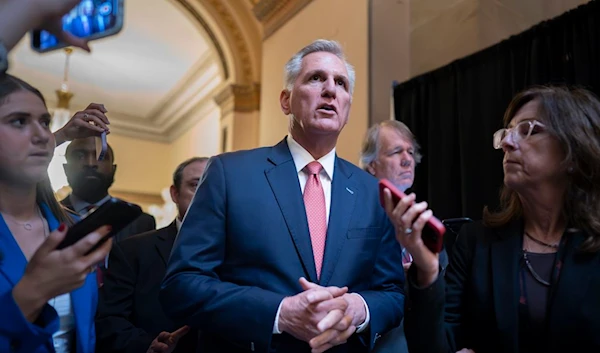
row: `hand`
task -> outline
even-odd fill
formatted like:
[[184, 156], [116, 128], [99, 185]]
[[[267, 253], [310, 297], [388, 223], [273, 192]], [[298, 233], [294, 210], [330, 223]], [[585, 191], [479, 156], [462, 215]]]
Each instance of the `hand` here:
[[[318, 353], [323, 352], [337, 345], [346, 343], [347, 339], [355, 332], [357, 326], [365, 322], [366, 318], [366, 308], [362, 299], [355, 293], [350, 294], [346, 293], [341, 297], [348, 302], [348, 306], [343, 315], [333, 314], [329, 322], [322, 322], [321, 329], [325, 329], [322, 334], [312, 339], [309, 343], [313, 353]], [[304, 290], [317, 289], [325, 289], [325, 288], [305, 280], [301, 284]], [[316, 305], [318, 310], [326, 310], [330, 300], [326, 300]], [[337, 321], [334, 317], [339, 318]]]
[[40, 28], [46, 30], [56, 36], [59, 41], [84, 50], [90, 53], [90, 49], [86, 40], [75, 36], [70, 33], [63, 30], [62, 17], [65, 14], [75, 7], [81, 1], [77, 0], [31, 0], [36, 7], [36, 11], [42, 16]]
[[[340, 321], [347, 307], [347, 301], [340, 297], [347, 292], [347, 287], [340, 288], [336, 287], [321, 287], [307, 290], [306, 290], [294, 296], [285, 298], [282, 303], [279, 319], [279, 327], [282, 332], [286, 332], [294, 337], [303, 341], [308, 342], [313, 338], [327, 330], [331, 326]], [[300, 283], [303, 287], [310, 283], [301, 277]], [[329, 302], [317, 308], [317, 305], [325, 301]]]
[[476, 352], [470, 349], [464, 348], [462, 349], [461, 350], [456, 352], [457, 353], [474, 353]]
[[55, 133], [56, 142], [57, 146], [66, 141], [71, 141], [75, 139], [88, 138], [86, 137], [99, 136], [102, 132], [111, 133], [108, 126], [110, 123], [105, 114], [107, 111], [103, 104], [91, 103], [85, 110], [75, 113], [73, 117], [66, 123], [64, 127], [59, 130]]
[[417, 281], [420, 286], [428, 286], [436, 280], [439, 273], [439, 254], [435, 254], [426, 247], [421, 236], [422, 230], [429, 219], [432, 215], [432, 211], [427, 209], [427, 202], [415, 203], [416, 195], [413, 193], [405, 197], [394, 207], [390, 190], [385, 188], [384, 193], [384, 201], [386, 213], [396, 228], [396, 237], [399, 243], [412, 255], [414, 266], [417, 266]]
[[87, 254], [100, 240], [110, 232], [110, 226], [104, 226], [89, 234], [70, 247], [59, 250], [55, 249], [66, 236], [67, 227], [63, 224], [56, 230], [52, 232], [33, 255], [26, 268], [23, 276], [13, 289], [13, 297], [26, 318], [31, 322], [35, 321], [47, 301], [56, 296], [70, 292], [82, 286], [88, 275], [95, 270], [95, 266], [107, 256], [112, 246], [111, 238], [91, 253]]
[[413, 263], [405, 263], [403, 264], [404, 274], [405, 272], [405, 276], [406, 278], [407, 273], [410, 268], [412, 264]]
[[147, 353], [171, 353], [175, 349], [178, 342], [183, 336], [189, 332], [190, 327], [186, 325], [171, 333], [163, 331], [153, 340], [150, 346], [147, 351]]

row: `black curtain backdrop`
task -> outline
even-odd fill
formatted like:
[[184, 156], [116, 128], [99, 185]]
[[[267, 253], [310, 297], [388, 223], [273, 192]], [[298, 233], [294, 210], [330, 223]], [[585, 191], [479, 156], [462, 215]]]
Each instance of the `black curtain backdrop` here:
[[504, 112], [514, 94], [534, 84], [575, 84], [600, 93], [600, 1], [592, 1], [554, 19], [547, 21], [491, 47], [394, 87], [395, 116], [412, 130], [421, 146], [424, 157], [421, 164], [417, 165], [415, 183], [412, 189], [417, 195], [417, 201], [426, 200], [438, 218], [467, 217], [481, 220], [484, 204], [496, 209], [499, 203], [499, 191], [503, 181], [502, 152], [492, 148], [492, 134], [501, 127]]

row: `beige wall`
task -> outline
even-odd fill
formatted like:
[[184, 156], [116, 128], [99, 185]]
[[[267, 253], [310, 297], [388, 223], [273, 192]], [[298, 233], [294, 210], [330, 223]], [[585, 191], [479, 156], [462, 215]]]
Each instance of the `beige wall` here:
[[390, 118], [390, 85], [393, 80], [403, 81], [438, 68], [488, 47], [523, 31], [545, 20], [558, 16], [567, 11], [588, 2], [590, 0], [415, 0], [398, 2], [385, 0], [370, 0], [373, 7], [369, 24], [371, 33], [370, 44], [372, 48], [370, 70], [372, 84], [370, 88], [370, 122], [377, 122]]
[[117, 169], [112, 190], [119, 192], [137, 193], [159, 195], [162, 189], [171, 185], [172, 174], [177, 165], [186, 159], [195, 156], [209, 156], [219, 153], [219, 119], [220, 113], [218, 108], [215, 107], [202, 117], [198, 117], [198, 122], [179, 138], [170, 144], [153, 142], [112, 134], [108, 135], [108, 140], [115, 153]]
[[161, 167], [165, 161], [170, 161], [169, 144], [152, 142], [114, 134], [109, 134], [107, 139], [114, 151], [117, 168], [115, 179], [112, 190], [151, 194], [158, 194], [168, 180], [168, 171]]
[[367, 19], [368, 0], [314, 0], [263, 42], [263, 59], [262, 63], [260, 129], [259, 145], [274, 145], [287, 134], [288, 118], [281, 112], [279, 104], [279, 95], [283, 86], [283, 65], [297, 51], [314, 40], [321, 38], [338, 40], [344, 48], [348, 59], [356, 68], [356, 85], [349, 122], [342, 133], [337, 146], [338, 155], [357, 164], [360, 147], [360, 139], [367, 129], [368, 103], [368, 82], [367, 78], [368, 46]]
[[454, 60], [468, 55], [495, 44], [510, 36], [524, 31], [540, 22], [557, 16], [590, 0], [411, 0], [410, 4], [411, 32], [411, 58], [410, 71], [412, 77], [445, 65]]

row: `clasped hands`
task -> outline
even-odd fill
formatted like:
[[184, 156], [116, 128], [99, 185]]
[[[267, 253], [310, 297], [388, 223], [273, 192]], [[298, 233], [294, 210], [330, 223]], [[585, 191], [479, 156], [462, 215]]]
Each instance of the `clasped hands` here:
[[321, 353], [335, 346], [345, 343], [350, 336], [355, 332], [356, 328], [366, 320], [366, 309], [363, 301], [359, 295], [347, 293], [348, 287], [323, 287], [308, 281], [301, 277], [299, 281], [303, 289], [303, 292], [283, 300], [279, 317], [279, 331], [288, 333], [296, 338], [309, 343], [313, 353]]

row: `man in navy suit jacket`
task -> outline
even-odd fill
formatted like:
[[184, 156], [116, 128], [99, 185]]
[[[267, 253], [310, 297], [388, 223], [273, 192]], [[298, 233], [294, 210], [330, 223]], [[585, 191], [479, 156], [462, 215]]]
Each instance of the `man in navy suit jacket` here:
[[[338, 42], [318, 40], [299, 51], [286, 63], [286, 86], [280, 96], [281, 109], [290, 117], [290, 134], [276, 146], [224, 154], [211, 159], [174, 245], [160, 295], [163, 308], [166, 314], [204, 331], [200, 344], [202, 352], [321, 352], [367, 352], [381, 335], [398, 325], [403, 316], [403, 273], [400, 247], [395, 239], [395, 232], [378, 200], [377, 179], [336, 155], [335, 148], [338, 136], [348, 120], [355, 77], [353, 67], [346, 62]], [[317, 164], [317, 171], [307, 173], [307, 166]]]

